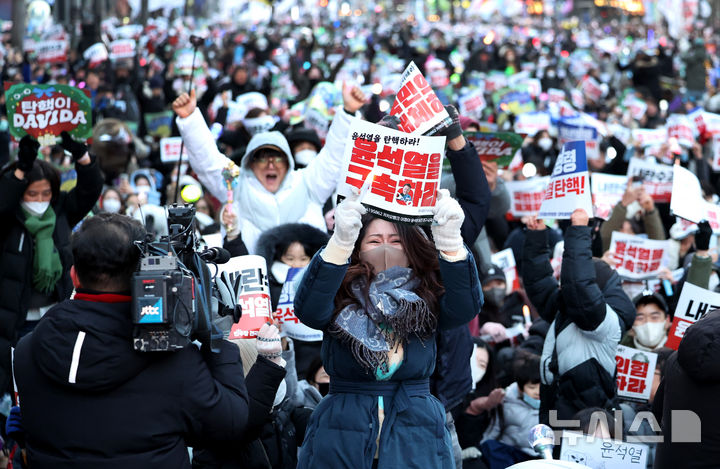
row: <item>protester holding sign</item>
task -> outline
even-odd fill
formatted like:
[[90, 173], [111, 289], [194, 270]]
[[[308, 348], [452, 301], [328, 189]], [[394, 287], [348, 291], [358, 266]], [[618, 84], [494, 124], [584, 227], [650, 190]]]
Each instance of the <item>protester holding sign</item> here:
[[6, 167], [0, 174], [0, 215], [4, 221], [0, 233], [2, 251], [0, 269], [0, 288], [3, 293], [0, 303], [0, 352], [3, 358], [0, 364], [0, 392], [7, 392], [10, 381], [10, 347], [15, 345], [21, 336], [31, 331], [40, 319], [51, 306], [70, 297], [73, 289], [70, 272], [73, 261], [70, 246], [70, 237], [73, 227], [89, 213], [101, 194], [102, 178], [96, 159], [88, 154], [86, 145], [73, 140], [67, 133], [63, 133], [62, 146], [71, 153], [77, 173], [77, 186], [69, 192], [60, 192], [60, 175], [51, 164], [37, 158], [39, 144], [28, 135], [21, 140], [18, 161]]
[[428, 378], [435, 363], [435, 348], [422, 345], [433, 339], [438, 328], [453, 328], [465, 324], [477, 314], [483, 302], [473, 258], [463, 245], [460, 229], [464, 216], [458, 203], [442, 192], [433, 211], [436, 223], [432, 227], [434, 245], [418, 227], [363, 216], [367, 210], [353, 198], [345, 199], [336, 210], [336, 229], [327, 246], [309, 265], [295, 297], [295, 313], [307, 326], [324, 330], [323, 361], [330, 380], [330, 395], [319, 404], [312, 417], [300, 455], [299, 468], [342, 467], [367, 467], [374, 463], [378, 468], [396, 466], [454, 468], [450, 437], [445, 428], [444, 408], [430, 396]]
[[571, 215], [571, 225], [566, 231], [561, 273], [561, 288], [557, 285], [550, 262], [550, 254], [544, 221], [529, 220], [523, 255], [522, 271], [526, 290], [531, 301], [536, 307], [542, 318], [551, 323], [543, 349], [541, 373], [542, 380], [540, 422], [547, 423], [550, 409], [557, 410], [559, 419], [569, 419], [578, 411], [586, 407], [610, 408], [616, 398], [616, 388], [613, 377], [615, 369], [615, 350], [624, 332], [631, 327], [635, 318], [635, 309], [622, 289], [619, 276], [603, 261], [593, 260], [591, 250], [591, 229], [588, 225], [589, 218], [587, 213], [579, 209]]
[[[270, 132], [260, 133], [252, 139], [242, 160], [241, 173], [234, 188], [235, 202], [232, 207], [239, 220], [236, 226], [250, 253], [254, 253], [260, 233], [281, 223], [294, 222], [304, 222], [325, 230], [325, 221], [320, 207], [335, 189], [340, 173], [344, 146], [350, 118], [364, 103], [365, 98], [358, 88], [346, 87], [343, 91], [345, 109], [336, 111], [334, 122], [329, 131], [326, 145], [320, 153], [305, 169], [296, 171], [287, 142], [282, 134]], [[230, 161], [218, 151], [213, 138], [196, 105], [195, 93], [180, 95], [172, 107], [178, 115], [177, 122], [186, 144], [191, 165], [210, 192], [222, 202], [227, 201], [227, 191], [222, 174]]]

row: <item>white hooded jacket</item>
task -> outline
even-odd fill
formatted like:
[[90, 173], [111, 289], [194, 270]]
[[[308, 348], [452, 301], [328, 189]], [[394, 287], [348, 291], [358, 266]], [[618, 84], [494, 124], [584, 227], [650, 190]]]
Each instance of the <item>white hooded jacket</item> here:
[[[326, 226], [321, 207], [335, 190], [341, 176], [345, 142], [352, 117], [339, 108], [329, 129], [325, 145], [306, 168], [295, 170], [292, 156], [285, 137], [280, 132], [265, 132], [257, 134], [252, 138], [242, 159], [238, 183], [234, 189], [234, 208], [239, 220], [241, 236], [250, 254], [256, 253], [256, 242], [262, 232], [284, 223], [307, 223], [326, 232]], [[227, 189], [221, 172], [231, 160], [220, 153], [200, 111], [196, 109], [188, 118], [177, 118], [177, 124], [188, 151], [190, 164], [207, 190], [222, 202], [227, 202]], [[287, 155], [289, 163], [288, 171], [277, 192], [272, 193], [265, 189], [247, 165], [256, 148], [268, 145], [279, 148]]]

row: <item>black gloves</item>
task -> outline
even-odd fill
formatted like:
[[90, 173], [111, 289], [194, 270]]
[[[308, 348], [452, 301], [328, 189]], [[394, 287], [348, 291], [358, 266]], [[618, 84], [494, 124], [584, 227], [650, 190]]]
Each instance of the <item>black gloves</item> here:
[[387, 114], [376, 124], [395, 130], [399, 130], [400, 121], [398, 117], [394, 115]]
[[71, 153], [73, 163], [75, 163], [80, 159], [87, 153], [88, 149], [87, 145], [80, 142], [75, 142], [66, 130], [61, 133], [62, 140], [61, 147], [65, 150]]
[[40, 145], [37, 141], [27, 134], [20, 140], [18, 157], [17, 168], [25, 173], [30, 172], [37, 157], [38, 150]]
[[712, 229], [710, 225], [707, 221], [703, 220], [698, 225], [698, 230], [695, 234], [695, 246], [697, 250], [708, 250], [711, 237], [713, 233]]
[[445, 135], [448, 141], [458, 137], [462, 135], [462, 130], [461, 125], [459, 119], [459, 114], [456, 108], [452, 105], [448, 105], [444, 107], [452, 120], [451, 124], [440, 132], [439, 135]]

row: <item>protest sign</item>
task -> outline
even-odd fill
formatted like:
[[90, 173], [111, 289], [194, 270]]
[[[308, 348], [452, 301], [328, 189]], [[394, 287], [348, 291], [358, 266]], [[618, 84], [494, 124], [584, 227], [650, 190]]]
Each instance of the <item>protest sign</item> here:
[[594, 160], [600, 158], [599, 149], [599, 143], [600, 139], [598, 129], [591, 125], [582, 117], [561, 118], [557, 125], [558, 129], [558, 140], [561, 146], [569, 142], [574, 141], [581, 140], [585, 141], [585, 150], [587, 158]]
[[[583, 465], [591, 469], [645, 469], [647, 465], [648, 451], [647, 445], [636, 443], [629, 443], [608, 439], [604, 439], [573, 432], [563, 431], [560, 455], [560, 460]], [[613, 422], [607, 422], [610, 427]]]
[[512, 160], [515, 154], [520, 148], [523, 142], [523, 138], [517, 134], [506, 132], [485, 133], [483, 132], [464, 132], [465, 138], [472, 142], [481, 160], [486, 161], [496, 161], [500, 168], [506, 168]]
[[389, 114], [399, 117], [400, 123], [399, 128], [402, 132], [426, 135], [433, 135], [450, 124], [451, 120], [446, 110], [432, 89], [415, 64], [411, 62], [402, 74], [402, 81]]
[[695, 223], [698, 223], [707, 217], [707, 210], [705, 206], [707, 203], [703, 197], [702, 191], [700, 183], [695, 174], [679, 165], [673, 165], [673, 177], [672, 194], [670, 208], [673, 214]]
[[491, 255], [491, 263], [501, 268], [506, 276], [507, 295], [520, 288], [520, 283], [514, 254], [511, 248], [508, 248]]
[[482, 118], [482, 113], [486, 106], [486, 103], [482, 89], [476, 89], [460, 97], [458, 102], [460, 115], [471, 117], [478, 119]]
[[560, 89], [551, 88], [547, 90], [549, 102], [555, 103], [559, 103], [566, 100], [566, 95], [565, 91]]
[[534, 178], [521, 181], [513, 181], [505, 182], [505, 186], [509, 193], [511, 201], [510, 212], [514, 217], [519, 218], [525, 216], [533, 216], [537, 214], [540, 209], [550, 179], [549, 175], [544, 177]]
[[85, 50], [83, 54], [83, 58], [88, 61], [90, 68], [94, 68], [109, 58], [108, 50], [103, 43], [96, 43]]
[[41, 64], [56, 63], [62, 63], [67, 61], [67, 53], [69, 46], [67, 39], [60, 39], [58, 40], [49, 40], [36, 43], [34, 53], [35, 51], [37, 62]]
[[535, 105], [531, 95], [524, 86], [519, 86], [515, 88], [504, 88], [497, 91], [492, 95], [493, 102], [498, 112], [510, 113], [515, 115], [519, 115], [528, 112], [535, 111]]
[[693, 133], [693, 124], [688, 117], [689, 116], [678, 114], [672, 114], [667, 119], [667, 138], [676, 138], [679, 144], [690, 149], [695, 141]]
[[645, 114], [647, 110], [647, 103], [643, 100], [636, 97], [628, 101], [627, 106], [632, 118], [639, 121]]
[[389, 220], [408, 223], [432, 223], [432, 212], [441, 176], [445, 141], [445, 137], [414, 136], [355, 118], [350, 127], [348, 141], [345, 146], [344, 167], [338, 191], [340, 199], [352, 194], [353, 189], [361, 192], [361, 201], [366, 207], [368, 212]]
[[652, 197], [655, 202], [670, 202], [672, 193], [673, 166], [658, 163], [651, 159], [631, 158], [628, 168], [627, 176], [630, 178], [637, 175], [643, 183], [643, 187], [648, 194]]
[[595, 216], [607, 220], [613, 208], [622, 198], [627, 187], [627, 176], [622, 176], [600, 173], [593, 173], [591, 177], [591, 189]]
[[187, 150], [182, 144], [182, 137], [169, 137], [160, 139], [160, 151], [161, 161], [164, 163], [171, 163], [179, 161], [181, 148], [183, 148], [183, 160], [188, 161]]
[[667, 142], [667, 130], [663, 127], [658, 129], [633, 129], [631, 133], [633, 142], [640, 147], [646, 147], [660, 145]]
[[643, 351], [621, 345], [617, 345], [616, 360], [618, 396], [625, 399], [646, 402], [650, 399], [657, 358], [657, 353]]
[[558, 156], [537, 218], [569, 219], [573, 211], [579, 208], [584, 209], [589, 216], [593, 214], [588, 171], [585, 150], [585, 142], [579, 141], [566, 143]]
[[613, 254], [616, 262], [616, 270], [620, 276], [633, 280], [641, 280], [656, 277], [661, 269], [669, 264], [668, 253], [669, 241], [652, 240], [642, 237], [614, 231], [611, 238], [610, 250]]
[[296, 289], [296, 280], [302, 277], [304, 268], [291, 268], [288, 272], [286, 280], [282, 287], [277, 307], [273, 315], [279, 324], [281, 331], [281, 335], [295, 339], [305, 341], [311, 341], [315, 342], [322, 341], [323, 335], [322, 331], [313, 329], [301, 323], [294, 313], [294, 301]]
[[541, 130], [549, 130], [551, 126], [551, 117], [549, 113], [541, 111], [524, 113], [517, 116], [515, 121], [514, 130], [519, 134], [534, 136]]
[[306, 107], [304, 111], [303, 118], [306, 127], [315, 130], [319, 138], [324, 140], [326, 138], [330, 125], [331, 117], [314, 108]]
[[66, 131], [76, 140], [86, 140], [92, 136], [91, 103], [88, 90], [82, 90], [66, 85], [37, 85], [21, 83], [12, 85], [6, 82], [5, 87], [5, 94], [7, 114], [10, 134], [15, 140], [19, 140], [25, 135], [29, 135], [39, 141], [43, 145], [52, 145], [59, 141], [61, 132]]
[[675, 350], [677, 350], [680, 343], [688, 327], [689, 327], [709, 312], [720, 307], [720, 294], [712, 291], [701, 288], [688, 282], [685, 282], [679, 297], [672, 323], [668, 335], [668, 339], [665, 346]]
[[592, 101], [597, 102], [602, 98], [603, 94], [603, 90], [598, 82], [592, 76], [587, 76], [582, 79], [581, 84], [581, 89], [585, 96], [589, 97]]
[[257, 333], [262, 326], [271, 319], [271, 304], [266, 262], [263, 257], [255, 255], [247, 255], [231, 258], [227, 263], [218, 265], [218, 274], [228, 272], [231, 282], [235, 287], [235, 291], [237, 295], [237, 302], [242, 308], [242, 318], [230, 329], [229, 339], [249, 339], [257, 337]]
[[166, 138], [171, 136], [172, 128], [172, 120], [175, 114], [171, 111], [163, 111], [165, 112], [151, 113], [146, 113], [144, 116], [147, 132], [147, 134], [153, 137]]
[[508, 79], [504, 73], [496, 72], [492, 72], [485, 80], [485, 93], [493, 93], [501, 89], [507, 85]]
[[130, 59], [134, 58], [135, 54], [136, 46], [136, 41], [132, 39], [119, 39], [121, 40], [116, 40], [110, 43], [110, 50], [109, 55], [110, 59], [114, 61], [121, 59]]

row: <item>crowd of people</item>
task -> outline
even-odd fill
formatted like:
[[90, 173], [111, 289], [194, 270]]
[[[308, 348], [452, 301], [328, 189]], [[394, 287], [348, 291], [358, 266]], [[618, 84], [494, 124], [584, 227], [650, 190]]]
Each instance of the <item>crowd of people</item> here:
[[[147, 23], [131, 30], [116, 17], [83, 31], [62, 62], [42, 63], [3, 37], [2, 82], [9, 83], [68, 84], [90, 92], [94, 128], [91, 142], [78, 142], [65, 132], [55, 146], [42, 146], [29, 136], [11, 142], [7, 116], [0, 118], [0, 249], [0, 382], [4, 467], [380, 468], [503, 468], [539, 457], [526, 440], [535, 424], [626, 442], [629, 437], [648, 438], [647, 467], [716, 467], [720, 448], [716, 426], [719, 352], [714, 326], [720, 314], [710, 306], [674, 350], [665, 345], [684, 284], [720, 292], [717, 236], [708, 220], [693, 225], [675, 217], [668, 204], [632, 178], [606, 217], [577, 208], [568, 221], [514, 215], [510, 184], [551, 175], [565, 139], [558, 131], [564, 119], [579, 119], [595, 136], [587, 141], [590, 173], [626, 176], [632, 158], [685, 167], [698, 177], [706, 201], [720, 202], [713, 111], [720, 111], [719, 36], [713, 27], [693, 23], [692, 31], [671, 35], [666, 25], [612, 20], [585, 22], [522, 18], [516, 24], [430, 23], [408, 18], [348, 19], [324, 26], [283, 21], [247, 27], [227, 21], [216, 24], [155, 13]], [[130, 282], [140, 258], [138, 243], [169, 235], [165, 208], [175, 203], [193, 205], [198, 239], [209, 246], [213, 238], [234, 257], [252, 254], [265, 258], [272, 310], [277, 308], [286, 285], [294, 282], [294, 312], [303, 325], [321, 332], [321, 340], [291, 339], [278, 322], [263, 325], [255, 339], [228, 339], [213, 353], [206, 344], [192, 344], [179, 352], [153, 354], [133, 351]], [[398, 130], [398, 120], [389, 114], [404, 68], [414, 61], [444, 105], [451, 122], [437, 134], [446, 138], [445, 167], [430, 226], [397, 223], [370, 215], [355, 195], [336, 203], [350, 128], [355, 118]], [[668, 241], [670, 256], [656, 276], [641, 282], [619, 275], [611, 241], [615, 232]], [[657, 354], [649, 400], [628, 402], [617, 394], [616, 352], [619, 345]], [[525, 139], [509, 167], [480, 159], [467, 132], [515, 132]], [[689, 143], [670, 136], [653, 147], [636, 138], [636, 129], [664, 129], [669, 116], [696, 114], [699, 108], [707, 116]], [[673, 410], [688, 409], [699, 415], [702, 442], [671, 442]], [[131, 59], [82, 55], [92, 45], [129, 37], [138, 41]], [[181, 137], [185, 152], [179, 161], [165, 157], [164, 138]], [[516, 262], [516, 284], [494, 255], [509, 248]], [[657, 425], [632, 425], [636, 415], [652, 411]], [[397, 203], [411, 204], [410, 188], [401, 187]], [[226, 339], [233, 324], [216, 317]], [[504, 101], [503, 88], [523, 96]], [[290, 281], [292, 268], [304, 272]]]

